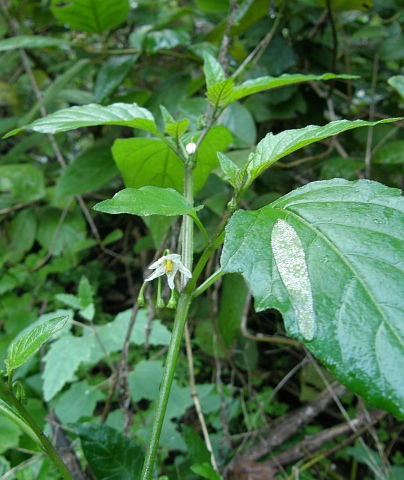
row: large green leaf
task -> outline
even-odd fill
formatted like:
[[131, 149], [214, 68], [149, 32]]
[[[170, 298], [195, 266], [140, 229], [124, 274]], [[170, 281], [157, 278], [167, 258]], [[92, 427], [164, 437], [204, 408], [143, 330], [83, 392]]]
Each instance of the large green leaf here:
[[29, 332], [24, 335], [11, 345], [5, 362], [8, 373], [25, 363], [33, 354], [37, 352], [44, 342], [46, 342], [51, 336], [65, 325], [68, 317], [57, 317], [34, 328]]
[[150, 186], [146, 186], [139, 189], [128, 188], [121, 191], [114, 195], [112, 199], [101, 202], [94, 206], [94, 209], [105, 213], [116, 214], [127, 213], [142, 216], [156, 215], [173, 216], [190, 214], [199, 210], [204, 207], [191, 207], [185, 198], [175, 190], [171, 189], [166, 189]]
[[135, 104], [116, 103], [105, 107], [97, 104], [91, 104], [83, 106], [76, 106], [69, 108], [60, 110], [44, 118], [39, 119], [29, 124], [17, 129], [13, 130], [3, 137], [6, 138], [16, 134], [23, 130], [33, 130], [42, 133], [49, 133], [54, 134], [79, 128], [102, 125], [116, 125], [142, 129], [158, 135], [160, 134], [155, 124], [153, 116], [149, 111]]
[[[402, 373], [404, 357], [404, 201], [398, 190], [388, 188], [378, 183], [362, 180], [354, 182], [339, 179], [323, 182], [315, 182], [296, 190], [258, 211], [237, 211], [228, 225], [221, 262], [223, 271], [241, 273], [252, 289], [257, 311], [276, 307], [283, 315], [288, 334], [297, 338], [336, 375], [341, 382], [376, 405], [398, 415], [404, 415], [404, 383]], [[284, 260], [287, 256], [298, 257], [294, 268], [291, 260]], [[287, 272], [292, 268], [298, 269], [300, 264], [300, 272]]]
[[83, 417], [91, 417], [98, 402], [104, 399], [103, 393], [85, 380], [84, 381], [73, 383], [71, 387], [58, 398], [55, 407], [55, 412], [58, 418], [65, 424], [76, 421]]
[[44, 176], [41, 170], [30, 164], [14, 164], [8, 165], [0, 166], [0, 190], [1, 194], [0, 203], [0, 209], [19, 203], [32, 202], [41, 199], [45, 194], [45, 181]]
[[66, 2], [62, 0], [52, 0], [51, 9], [55, 17], [62, 22], [68, 24], [75, 29], [87, 32], [95, 33], [99, 33], [113, 28], [124, 22], [127, 16], [129, 8], [129, 4], [127, 0], [70, 0]]
[[[144, 138], [116, 139], [112, 149], [113, 156], [123, 177], [126, 187], [133, 188], [138, 188], [149, 185], [164, 188], [173, 188], [182, 194], [183, 190], [184, 166], [182, 160], [171, 150], [167, 144], [159, 140]], [[196, 155], [196, 167], [193, 171], [194, 183], [194, 188], [196, 192], [202, 188], [210, 172], [218, 166], [217, 152], [225, 150], [232, 138], [228, 128], [218, 125], [210, 130], [201, 144]]]
[[43, 381], [43, 389], [45, 401], [49, 401], [63, 388], [66, 383], [75, 379], [75, 374], [79, 366], [83, 362], [88, 362], [91, 357], [92, 350], [94, 347], [93, 343], [88, 341], [87, 337], [76, 337], [70, 334], [66, 334], [52, 343], [44, 358], [45, 367], [42, 373]]
[[100, 102], [106, 98], [120, 86], [127, 75], [128, 75], [140, 54], [132, 54], [128, 55], [113, 56], [109, 60], [102, 64], [95, 81], [94, 90], [94, 97], [96, 102]]
[[27, 208], [16, 214], [10, 223], [8, 230], [9, 243], [7, 245], [4, 252], [4, 256], [2, 262], [14, 264], [20, 262], [26, 252], [30, 251], [34, 243], [37, 229], [37, 223], [33, 209]]
[[245, 191], [248, 187], [261, 173], [278, 160], [293, 152], [310, 144], [346, 131], [360, 127], [370, 126], [402, 120], [400, 118], [384, 119], [377, 122], [371, 122], [360, 120], [353, 121], [343, 120], [334, 121], [324, 126], [310, 125], [301, 129], [289, 130], [284, 131], [276, 135], [269, 133], [257, 146], [256, 151], [249, 156], [248, 161], [243, 171], [245, 176], [243, 190]]
[[76, 423], [74, 427], [75, 432], [79, 435], [84, 454], [92, 470], [97, 478], [105, 480], [132, 480], [140, 477], [144, 458], [144, 454], [142, 448], [133, 441], [121, 433], [106, 425], [92, 425], [88, 423], [82, 424]]
[[116, 166], [111, 154], [109, 142], [102, 140], [97, 142], [87, 150], [76, 158], [63, 170], [61, 175], [56, 184], [55, 192], [57, 196], [62, 197], [70, 195], [78, 195], [92, 191], [102, 186], [114, 176], [118, 173]]
[[358, 77], [347, 75], [337, 75], [328, 73], [321, 75], [288, 74], [284, 74], [278, 77], [274, 77], [268, 76], [250, 80], [248, 80], [239, 86], [234, 87], [233, 92], [228, 102], [233, 102], [240, 99], [258, 92], [296, 84], [311, 81], [325, 81], [338, 79], [345, 80], [357, 78]]

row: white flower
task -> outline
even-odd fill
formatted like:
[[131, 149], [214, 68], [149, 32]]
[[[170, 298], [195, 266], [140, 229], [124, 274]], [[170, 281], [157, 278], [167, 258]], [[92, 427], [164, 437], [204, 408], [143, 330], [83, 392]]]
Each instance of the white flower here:
[[189, 143], [185, 147], [188, 154], [191, 155], [195, 153], [197, 149], [197, 145], [193, 142]]
[[191, 272], [185, 267], [181, 261], [181, 256], [178, 254], [169, 254], [163, 256], [147, 268], [155, 270], [152, 274], [145, 279], [145, 281], [150, 281], [165, 274], [167, 275], [168, 284], [171, 290], [175, 289], [174, 288], [174, 277], [178, 271], [184, 275], [188, 278], [191, 278], [192, 276]]

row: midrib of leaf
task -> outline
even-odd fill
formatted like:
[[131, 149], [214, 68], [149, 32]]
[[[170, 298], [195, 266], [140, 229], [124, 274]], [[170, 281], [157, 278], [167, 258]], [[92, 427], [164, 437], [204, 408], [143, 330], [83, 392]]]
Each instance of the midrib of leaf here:
[[95, 22], [97, 27], [98, 33], [102, 32], [102, 28], [101, 26], [100, 19], [99, 19], [97, 10], [95, 6], [95, 1], [93, 0], [91, 0], [91, 5], [94, 15]]
[[[404, 344], [399, 335], [382, 309], [380, 308], [378, 303], [364, 281], [362, 279], [357, 273], [353, 266], [342, 253], [332, 242], [329, 238], [317, 229], [310, 223], [296, 213], [285, 208], [284, 209], [278, 208], [274, 208], [274, 210], [278, 210], [284, 212], [294, 217], [298, 221], [302, 223], [325, 242], [335, 253], [351, 272], [356, 280], [363, 289], [370, 299], [372, 303], [380, 314], [386, 325], [388, 325], [392, 333], [404, 349]], [[322, 204], [325, 202], [307, 202], [312, 205], [316, 203]], [[355, 202], [355, 204], [361, 204], [368, 205], [367, 203], [361, 202]], [[373, 203], [373, 205], [378, 205], [387, 208], [392, 208]], [[342, 202], [339, 202], [350, 204], [353, 202]]]

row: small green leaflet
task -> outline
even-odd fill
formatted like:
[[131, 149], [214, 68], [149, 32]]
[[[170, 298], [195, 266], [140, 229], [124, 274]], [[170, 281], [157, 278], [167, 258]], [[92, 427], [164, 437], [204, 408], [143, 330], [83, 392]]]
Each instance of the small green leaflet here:
[[305, 255], [301, 241], [293, 227], [288, 224], [285, 220], [279, 219], [275, 224], [272, 230], [271, 237], [271, 245], [276, 264], [278, 270], [282, 281], [289, 295], [296, 317], [299, 331], [303, 336], [305, 340], [310, 341], [314, 338], [316, 327], [312, 292]]
[[8, 355], [5, 361], [8, 374], [18, 367], [25, 363], [32, 355], [38, 351], [42, 344], [46, 342], [49, 338], [66, 324], [68, 317], [66, 316], [62, 316], [49, 320], [49, 321], [37, 326], [17, 340], [16, 342], [12, 343], [9, 349]]

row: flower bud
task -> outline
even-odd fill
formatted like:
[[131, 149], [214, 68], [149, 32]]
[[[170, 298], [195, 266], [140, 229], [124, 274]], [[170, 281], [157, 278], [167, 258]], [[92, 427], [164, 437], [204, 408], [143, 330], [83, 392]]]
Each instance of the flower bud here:
[[185, 146], [186, 150], [189, 155], [193, 155], [196, 151], [197, 149], [197, 145], [193, 142], [189, 143]]

